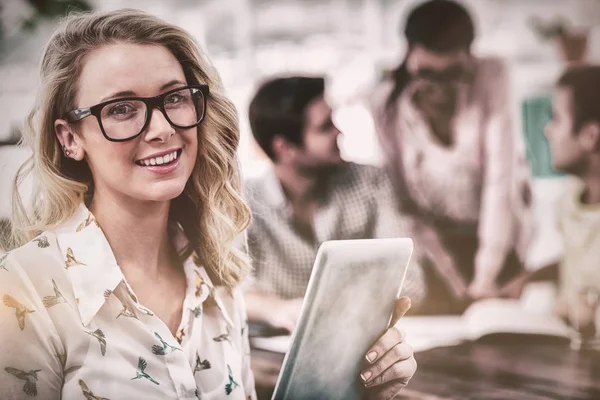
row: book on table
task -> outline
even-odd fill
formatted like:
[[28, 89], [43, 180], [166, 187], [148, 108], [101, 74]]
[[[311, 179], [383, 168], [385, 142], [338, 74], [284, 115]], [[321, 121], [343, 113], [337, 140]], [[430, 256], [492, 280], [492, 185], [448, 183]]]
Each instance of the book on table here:
[[[487, 299], [473, 303], [462, 315], [454, 316], [409, 316], [402, 319], [400, 325], [405, 331], [407, 340], [416, 352], [438, 347], [455, 345], [467, 341], [472, 341], [493, 335], [531, 335], [568, 338], [569, 329], [565, 323], [557, 317], [547, 312], [536, 312], [525, 308], [520, 300], [496, 299]], [[290, 336], [281, 335], [270, 337], [252, 337], [250, 341], [253, 348], [280, 353], [284, 353], [288, 350], [291, 343]]]

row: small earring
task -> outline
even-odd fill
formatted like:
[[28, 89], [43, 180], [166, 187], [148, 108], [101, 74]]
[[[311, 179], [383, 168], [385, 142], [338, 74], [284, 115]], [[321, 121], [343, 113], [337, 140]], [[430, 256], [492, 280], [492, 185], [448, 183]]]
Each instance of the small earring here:
[[63, 151], [65, 156], [68, 157], [69, 157], [71, 153], [70, 152], [66, 147], [67, 146], [63, 146]]

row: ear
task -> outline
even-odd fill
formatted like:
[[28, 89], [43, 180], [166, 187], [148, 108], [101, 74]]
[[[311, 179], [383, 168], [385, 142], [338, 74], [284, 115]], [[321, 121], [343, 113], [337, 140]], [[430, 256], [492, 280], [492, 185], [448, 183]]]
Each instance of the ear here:
[[581, 145], [586, 151], [590, 152], [594, 152], [600, 149], [600, 122], [594, 122], [596, 121], [587, 123], [580, 131], [579, 134], [579, 141]]
[[272, 145], [273, 147], [273, 151], [276, 157], [276, 160], [284, 162], [291, 159], [295, 156], [297, 150], [297, 146], [296, 146], [291, 143], [281, 135], [276, 135], [273, 139]]
[[57, 119], [54, 124], [55, 133], [61, 145], [63, 152], [66, 157], [79, 161], [84, 160], [85, 152], [83, 148], [83, 142], [80, 136], [75, 132], [70, 124], [65, 119]]

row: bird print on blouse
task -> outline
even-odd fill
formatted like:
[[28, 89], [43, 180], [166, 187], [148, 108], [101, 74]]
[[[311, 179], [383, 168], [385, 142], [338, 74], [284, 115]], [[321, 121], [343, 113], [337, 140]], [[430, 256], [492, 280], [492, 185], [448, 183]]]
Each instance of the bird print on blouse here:
[[198, 372], [212, 368], [211, 367], [211, 363], [207, 360], [201, 360], [200, 356], [199, 355], [197, 351], [196, 354], [196, 362], [194, 370], [194, 375]]
[[3, 270], [9, 271], [5, 264], [9, 253], [5, 253], [5, 254], [0, 255], [0, 269], [5, 269]]
[[117, 316], [117, 320], [120, 316], [128, 317], [129, 318], [138, 319], [138, 317], [136, 315], [127, 305], [123, 304], [123, 308]]
[[36, 242], [39, 248], [47, 248], [51, 245], [50, 244], [46, 236], [42, 235], [40, 235], [31, 241]]
[[76, 266], [85, 266], [87, 265], [81, 262], [76, 259], [71, 248], [68, 248], [67, 251], [65, 265], [67, 269]]
[[184, 336], [185, 336], [185, 333], [183, 328], [179, 328], [177, 332], [176, 333], [175, 338], [179, 344], [181, 344]]
[[202, 312], [202, 307], [200, 306], [196, 306], [192, 311], [194, 315], [195, 318], [199, 318], [201, 316]]
[[195, 293], [196, 298], [201, 297], [201, 296], [203, 292], [203, 286], [206, 286], [206, 283], [204, 279], [197, 270], [196, 272]]
[[139, 301], [137, 297], [130, 287], [128, 286], [130, 285], [126, 285], [127, 290], [130, 297], [135, 303], [139, 303]]
[[219, 342], [228, 341], [231, 343], [230, 333], [230, 329], [228, 325], [227, 329], [227, 333], [222, 334], [212, 339], [216, 342]]
[[162, 345], [154, 345], [152, 346], [152, 350], [153, 354], [158, 355], [165, 355], [170, 353], [176, 350], [180, 350], [181, 352], [181, 349], [175, 346], [173, 346], [164, 341], [160, 335], [156, 332], [154, 333], [157, 338], [158, 338]]
[[88, 217], [76, 228], [76, 232], [79, 232], [85, 228], [93, 223], [98, 227], [100, 227], [98, 223], [95, 218], [95, 217], [92, 213], [88, 211]]
[[102, 356], [105, 356], [106, 352], [106, 337], [104, 333], [101, 329], [97, 329], [94, 331], [86, 331], [86, 333], [93, 337], [97, 339], [100, 345], [100, 348]]
[[180, 385], [180, 392], [182, 393], [182, 397], [187, 399], [192, 398], [200, 399], [200, 396], [198, 392], [197, 388], [186, 388], [184, 384]]
[[160, 384], [155, 380], [148, 374], [144, 371], [147, 367], [147, 363], [145, 359], [140, 356], [138, 362], [138, 367], [136, 373], [136, 377], [130, 379], [133, 380], [139, 379], [143, 378], [148, 380], [156, 385]]
[[37, 373], [42, 371], [40, 370], [31, 370], [27, 372], [14, 368], [10, 367], [6, 367], [5, 371], [10, 374], [21, 380], [26, 381], [23, 387], [23, 391], [28, 395], [33, 397], [37, 396], [37, 379], [38, 381]]
[[245, 320], [241, 328], [241, 334], [243, 338], [244, 334], [248, 328], [248, 320]]
[[239, 387], [239, 384], [234, 380], [232, 371], [230, 366], [228, 364], [227, 366], [229, 383], [225, 385], [225, 391], [227, 395], [230, 395], [235, 388]]
[[78, 382], [80, 387], [81, 387], [83, 395], [85, 396], [86, 400], [109, 400], [109, 399], [99, 396], [97, 396], [92, 392], [84, 381], [80, 379]]
[[68, 304], [67, 300], [66, 299], [58, 288], [56, 283], [54, 279], [52, 279], [53, 286], [54, 292], [54, 296], [45, 296], [43, 299], [43, 303], [46, 308], [49, 308], [54, 306], [58, 304], [64, 303]]
[[35, 310], [31, 309], [24, 305], [19, 302], [9, 295], [3, 295], [3, 302], [5, 306], [15, 309], [15, 315], [17, 319], [20, 330], [23, 331], [25, 326], [25, 317], [27, 314], [35, 312]]

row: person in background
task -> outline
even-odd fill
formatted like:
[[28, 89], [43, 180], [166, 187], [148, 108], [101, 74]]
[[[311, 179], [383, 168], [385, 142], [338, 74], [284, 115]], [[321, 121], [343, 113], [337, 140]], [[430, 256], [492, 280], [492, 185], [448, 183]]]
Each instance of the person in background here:
[[376, 89], [372, 99], [373, 112], [387, 170], [395, 187], [402, 213], [406, 216], [411, 234], [424, 253], [424, 268], [429, 296], [421, 311], [429, 313], [461, 313], [470, 300], [503, 295], [502, 288], [523, 270], [523, 257], [529, 236], [531, 196], [523, 143], [513, 127], [509, 90], [510, 86], [505, 65], [497, 58], [477, 58], [470, 51], [475, 35], [473, 21], [465, 8], [455, 2], [444, 0], [426, 1], [411, 11], [404, 32], [409, 46], [405, 58], [389, 78], [384, 80]]
[[[248, 230], [248, 245], [254, 268], [252, 284], [246, 294], [249, 320], [292, 331], [296, 323], [318, 248], [323, 241], [331, 240], [381, 238], [406, 236], [402, 220], [397, 211], [391, 186], [385, 174], [379, 168], [343, 161], [338, 144], [338, 139], [341, 133], [332, 120], [332, 110], [325, 98], [325, 80], [319, 77], [286, 77], [269, 80], [260, 86], [249, 107], [250, 126], [256, 141], [273, 163], [264, 175], [245, 181], [246, 198], [253, 214], [253, 220]], [[418, 305], [424, 294], [424, 285], [421, 271], [417, 263], [413, 263], [408, 270], [402, 292]]]
[[559, 204], [558, 223], [564, 246], [564, 255], [557, 265], [547, 267], [546, 270], [558, 268], [559, 294], [556, 310], [559, 315], [574, 324], [587, 325], [593, 322], [594, 315], [590, 313], [581, 320], [575, 321], [573, 310], [579, 308], [580, 317], [584, 315], [586, 306], [591, 306], [581, 303], [594, 299], [598, 302], [600, 291], [600, 66], [578, 66], [569, 68], [558, 80], [553, 98], [553, 118], [547, 125], [545, 133], [550, 145], [553, 167], [572, 176], [565, 195]]
[[[16, 187], [30, 171], [39, 187], [27, 207], [15, 191], [13, 221], [15, 249], [0, 256], [0, 385], [4, 399], [108, 398], [113, 399], [257, 399], [250, 363], [245, 306], [238, 288], [250, 269], [247, 257], [234, 247], [234, 239], [242, 234], [250, 220], [250, 211], [242, 199], [237, 153], [239, 130], [234, 105], [224, 95], [220, 78], [189, 32], [135, 9], [69, 16], [51, 37], [42, 58], [40, 92], [25, 129], [24, 143], [31, 147], [32, 156], [15, 180]], [[390, 327], [366, 354], [375, 353], [362, 371], [370, 398], [391, 399], [415, 373], [416, 365], [412, 352], [398, 330]], [[405, 298], [397, 301], [397, 316], [407, 309], [409, 301]]]

